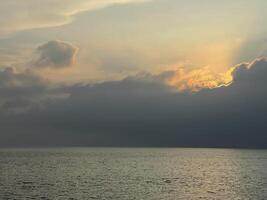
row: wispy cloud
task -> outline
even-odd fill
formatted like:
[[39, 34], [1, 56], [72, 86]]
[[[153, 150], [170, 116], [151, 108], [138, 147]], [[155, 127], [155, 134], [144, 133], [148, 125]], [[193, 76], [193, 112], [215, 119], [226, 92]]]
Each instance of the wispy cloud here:
[[89, 11], [104, 8], [116, 4], [137, 3], [147, 1], [145, 0], [63, 0], [48, 0], [44, 1], [40, 0], [9, 0], [11, 1], [0, 0], [1, 7], [0, 8], [0, 37], [7, 36], [18, 31], [23, 31], [23, 30], [39, 28], [58, 26], [66, 24], [71, 22], [74, 15], [84, 11]]

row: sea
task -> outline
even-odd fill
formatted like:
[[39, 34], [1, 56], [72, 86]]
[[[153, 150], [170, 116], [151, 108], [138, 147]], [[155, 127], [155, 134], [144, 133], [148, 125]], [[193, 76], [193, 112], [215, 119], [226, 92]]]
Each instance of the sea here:
[[52, 148], [38, 149], [0, 149], [0, 200], [96, 200], [181, 200], [195, 200], [200, 199], [215, 200], [267, 200], [267, 150], [212, 149], [170, 148]]

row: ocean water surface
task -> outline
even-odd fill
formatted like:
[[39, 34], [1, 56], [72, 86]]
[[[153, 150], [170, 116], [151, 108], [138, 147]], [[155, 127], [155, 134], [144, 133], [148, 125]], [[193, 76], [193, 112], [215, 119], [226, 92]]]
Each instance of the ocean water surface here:
[[267, 200], [267, 151], [263, 150], [206, 149], [160, 148], [59, 148], [49, 149], [0, 149], [0, 200], [15, 199], [19, 200], [34, 199], [69, 200], [105, 199], [110, 200], [159, 200], [173, 200], [177, 199], [188, 200], [192, 199], [247, 200]]

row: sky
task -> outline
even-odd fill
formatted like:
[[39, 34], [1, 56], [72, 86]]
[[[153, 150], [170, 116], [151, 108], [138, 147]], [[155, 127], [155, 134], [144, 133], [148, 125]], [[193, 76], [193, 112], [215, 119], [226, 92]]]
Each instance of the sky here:
[[267, 68], [267, 17], [266, 11], [267, 2], [263, 0], [201, 0], [46, 0], [0, 0], [0, 124], [1, 128], [0, 139], [0, 147], [81, 146], [160, 146], [266, 148], [267, 130], [265, 119], [267, 112], [266, 98]]

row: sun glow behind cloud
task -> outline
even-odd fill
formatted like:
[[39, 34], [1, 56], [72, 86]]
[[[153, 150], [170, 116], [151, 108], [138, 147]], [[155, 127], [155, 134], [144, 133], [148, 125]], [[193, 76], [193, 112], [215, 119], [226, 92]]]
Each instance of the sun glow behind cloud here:
[[[175, 71], [174, 76], [173, 76], [167, 80], [167, 84], [176, 88], [180, 91], [184, 91], [187, 90], [195, 92], [204, 89], [210, 89], [219, 87], [227, 85], [231, 83], [233, 79], [232, 73], [235, 67], [231, 67], [234, 63], [233, 59], [235, 54], [238, 50], [240, 45], [242, 44], [242, 40], [237, 40], [233, 41], [220, 41], [203, 45], [200, 47], [196, 47], [196, 48], [191, 55], [189, 53], [188, 63], [184, 64], [180, 64], [178, 68], [174, 66], [169, 68]], [[188, 65], [192, 65], [189, 68]]]
[[167, 84], [176, 88], [180, 91], [190, 91], [195, 92], [199, 91], [203, 89], [211, 89], [223, 86], [229, 85], [232, 81], [233, 79], [232, 72], [234, 68], [232, 68], [224, 73], [216, 73], [211, 71], [210, 69], [206, 68], [195, 69], [190, 71], [183, 68], [176, 71], [173, 76], [166, 81]]

